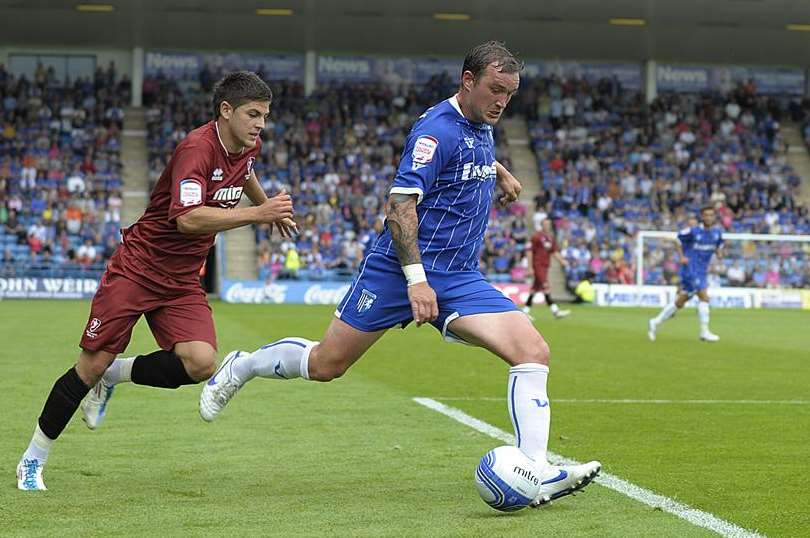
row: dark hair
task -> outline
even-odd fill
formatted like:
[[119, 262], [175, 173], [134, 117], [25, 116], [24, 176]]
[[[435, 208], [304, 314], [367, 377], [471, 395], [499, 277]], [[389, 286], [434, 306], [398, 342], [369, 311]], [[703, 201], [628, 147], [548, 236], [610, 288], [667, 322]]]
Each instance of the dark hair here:
[[214, 85], [212, 101], [215, 120], [220, 116], [220, 106], [223, 101], [227, 101], [234, 109], [250, 101], [272, 101], [272, 91], [264, 81], [255, 73], [247, 71], [238, 71], [227, 74]]
[[467, 53], [462, 69], [462, 76], [465, 71], [470, 71], [473, 75], [476, 81], [491, 63], [496, 63], [501, 72], [508, 73], [514, 73], [522, 71], [524, 64], [512, 52], [507, 49], [504, 42], [498, 41], [489, 41], [476, 46]]
[[701, 215], [703, 212], [711, 210], [711, 211], [715, 211], [715, 207], [712, 205], [705, 205], [701, 207], [700, 211]]

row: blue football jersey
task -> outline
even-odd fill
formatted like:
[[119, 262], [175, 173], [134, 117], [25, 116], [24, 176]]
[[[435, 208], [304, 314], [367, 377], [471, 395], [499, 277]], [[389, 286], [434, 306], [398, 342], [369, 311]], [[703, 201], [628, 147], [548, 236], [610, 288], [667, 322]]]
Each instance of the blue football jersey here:
[[[479, 255], [487, 225], [496, 180], [495, 151], [492, 127], [488, 124], [471, 122], [464, 117], [454, 96], [430, 108], [417, 120], [407, 138], [396, 177], [389, 193], [417, 194], [418, 242], [424, 268], [440, 271], [466, 271], [478, 269]], [[387, 225], [371, 251], [397, 259], [396, 251]]]
[[722, 232], [717, 228], [706, 229], [702, 224], [700, 225], [685, 229], [680, 231], [677, 236], [682, 246], [684, 254], [688, 260], [689, 269], [694, 273], [707, 273], [711, 259], [717, 249], [723, 245]]

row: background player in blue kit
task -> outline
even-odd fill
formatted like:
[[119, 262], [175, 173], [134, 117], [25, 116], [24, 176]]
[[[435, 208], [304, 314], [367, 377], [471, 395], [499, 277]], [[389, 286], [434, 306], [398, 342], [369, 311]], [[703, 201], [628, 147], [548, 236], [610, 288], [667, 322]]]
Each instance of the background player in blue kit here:
[[546, 454], [551, 416], [547, 388], [549, 347], [527, 317], [511, 301], [486, 281], [477, 266], [496, 185], [505, 204], [517, 200], [521, 185], [495, 158], [493, 129], [518, 86], [522, 65], [501, 42], [487, 42], [472, 49], [465, 59], [458, 93], [424, 112], [409, 134], [387, 203], [385, 229], [370, 250], [320, 343], [297, 337], [280, 339], [251, 353], [236, 351], [229, 354], [201, 393], [200, 410], [203, 420], [212, 421], [243, 384], [256, 376], [284, 379], [299, 377], [324, 382], [340, 376], [390, 328], [431, 323], [449, 341], [460, 341], [486, 348], [510, 365], [507, 401], [519, 448], [535, 461], [543, 483], [535, 505], [572, 493], [588, 484], [600, 470], [599, 462], [561, 467], [548, 464]]
[[720, 338], [709, 330], [710, 309], [707, 288], [707, 278], [710, 262], [716, 251], [720, 257], [723, 244], [722, 232], [714, 226], [716, 218], [714, 209], [709, 206], [701, 210], [701, 224], [684, 229], [678, 233], [676, 246], [681, 260], [680, 276], [681, 282], [676, 299], [670, 303], [654, 318], [648, 321], [648, 337], [654, 342], [658, 325], [673, 316], [677, 310], [683, 308], [690, 297], [696, 294], [699, 300], [697, 308], [700, 322], [700, 339], [709, 342], [716, 342]]

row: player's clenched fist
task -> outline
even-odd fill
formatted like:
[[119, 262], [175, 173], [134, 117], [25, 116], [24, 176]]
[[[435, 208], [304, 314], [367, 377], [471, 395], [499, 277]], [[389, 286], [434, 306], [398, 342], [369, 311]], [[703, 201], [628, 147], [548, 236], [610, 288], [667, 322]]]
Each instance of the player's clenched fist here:
[[294, 215], [292, 198], [288, 195], [284, 189], [278, 194], [256, 207], [257, 213], [257, 221], [261, 223], [275, 223], [284, 219], [289, 219]]
[[413, 317], [418, 326], [435, 320], [438, 316], [438, 307], [436, 295], [433, 289], [425, 281], [408, 287], [408, 295], [412, 310]]

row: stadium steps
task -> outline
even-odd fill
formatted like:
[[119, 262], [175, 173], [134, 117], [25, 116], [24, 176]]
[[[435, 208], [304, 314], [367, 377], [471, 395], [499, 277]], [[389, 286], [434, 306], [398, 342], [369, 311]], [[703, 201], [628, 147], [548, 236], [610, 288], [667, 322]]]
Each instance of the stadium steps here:
[[[253, 226], [247, 226], [230, 230], [220, 234], [218, 240], [223, 241], [224, 254], [223, 266], [224, 278], [230, 280], [256, 280], [258, 276], [257, 255], [257, 246]], [[239, 206], [247, 206], [251, 205], [250, 201], [244, 196]]]
[[523, 190], [520, 199], [529, 207], [529, 213], [533, 212], [533, 199], [540, 190], [539, 172], [535, 155], [530, 146], [529, 142], [530, 138], [526, 121], [521, 115], [516, 117], [506, 118], [503, 122], [503, 127], [506, 135], [513, 168], [511, 172], [520, 180], [523, 186]]
[[146, 207], [148, 199], [148, 182], [149, 174], [148, 155], [146, 143], [146, 129], [145, 112], [143, 108], [130, 107], [125, 110], [121, 152], [121, 157], [123, 165], [122, 213], [121, 218], [122, 226], [128, 226], [137, 220], [141, 215]]
[[788, 156], [788, 162], [791, 166], [801, 178], [801, 186], [797, 201], [804, 205], [810, 205], [810, 155], [803, 139], [799, 125], [792, 123], [787, 123], [782, 125], [782, 132], [785, 142], [789, 145]]
[[[503, 126], [508, 142], [510, 156], [513, 168], [511, 172], [521, 181], [523, 188], [520, 198], [527, 207], [528, 227], [532, 227], [532, 215], [534, 211], [534, 198], [540, 191], [541, 187], [539, 170], [536, 157], [530, 145], [530, 137], [526, 120], [521, 115], [503, 120]], [[572, 301], [575, 297], [567, 290], [565, 272], [556, 260], [552, 260], [549, 276], [552, 292], [552, 297], [557, 301]]]

